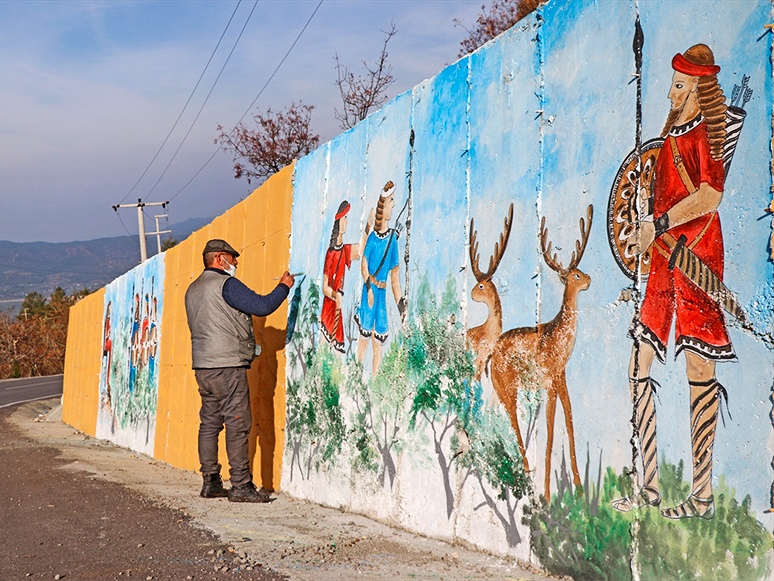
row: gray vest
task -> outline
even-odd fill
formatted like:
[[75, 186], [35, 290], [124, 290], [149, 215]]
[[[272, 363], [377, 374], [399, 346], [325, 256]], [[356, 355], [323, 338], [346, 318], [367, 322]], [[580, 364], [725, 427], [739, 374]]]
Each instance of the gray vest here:
[[222, 295], [223, 286], [229, 277], [206, 269], [187, 289], [185, 297], [186, 312], [192, 341], [192, 369], [248, 367], [255, 357], [255, 338], [252, 317], [228, 305]]

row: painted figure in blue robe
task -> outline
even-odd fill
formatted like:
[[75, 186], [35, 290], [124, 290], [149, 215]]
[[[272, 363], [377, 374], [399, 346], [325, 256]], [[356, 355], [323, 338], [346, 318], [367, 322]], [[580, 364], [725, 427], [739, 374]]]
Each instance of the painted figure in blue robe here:
[[387, 312], [387, 286], [391, 287], [392, 293], [402, 319], [405, 315], [405, 299], [402, 295], [399, 276], [398, 230], [387, 227], [395, 204], [394, 183], [390, 181], [383, 188], [377, 205], [374, 229], [367, 238], [361, 261], [361, 273], [364, 281], [359, 309], [355, 312], [355, 320], [359, 329], [357, 357], [360, 362], [364, 362], [369, 343], [371, 343], [373, 355], [372, 374], [376, 374], [381, 363], [382, 348], [388, 337], [389, 331]]
[[156, 360], [158, 345], [158, 308], [157, 299], [154, 295], [152, 299], [148, 343], [148, 373], [150, 385], [154, 385], [156, 365]]
[[141, 315], [139, 294], [134, 293], [134, 312], [131, 336], [130, 345], [129, 372], [129, 377], [128, 388], [130, 393], [132, 393], [136, 384], [137, 371], [140, 362], [141, 340], [141, 332], [140, 317]]

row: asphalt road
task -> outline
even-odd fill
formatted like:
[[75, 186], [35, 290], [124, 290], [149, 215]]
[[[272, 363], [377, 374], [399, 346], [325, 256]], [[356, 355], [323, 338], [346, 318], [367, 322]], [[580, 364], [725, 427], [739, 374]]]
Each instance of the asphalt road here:
[[63, 375], [59, 375], [5, 380], [0, 381], [0, 409], [18, 404], [60, 396], [63, 392]]

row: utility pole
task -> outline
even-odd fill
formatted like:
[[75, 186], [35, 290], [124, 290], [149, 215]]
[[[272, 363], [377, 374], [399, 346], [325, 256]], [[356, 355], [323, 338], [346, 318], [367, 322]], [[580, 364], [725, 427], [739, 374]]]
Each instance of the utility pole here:
[[156, 231], [148, 234], [152, 235], [156, 235], [157, 239], [158, 253], [160, 254], [162, 250], [161, 247], [161, 240], [160, 235], [166, 233], [172, 233], [171, 229], [169, 229], [162, 231], [159, 228], [159, 218], [168, 218], [168, 214], [163, 214], [154, 216], [156, 224]]
[[165, 202], [149, 203], [143, 203], [141, 199], [138, 198], [138, 204], [129, 204], [123, 205], [121, 204], [112, 206], [115, 212], [120, 208], [125, 208], [136, 207], [137, 209], [140, 244], [141, 263], [147, 260], [146, 236], [143, 217], [143, 208], [146, 206], [161, 206], [165, 208], [169, 201]]

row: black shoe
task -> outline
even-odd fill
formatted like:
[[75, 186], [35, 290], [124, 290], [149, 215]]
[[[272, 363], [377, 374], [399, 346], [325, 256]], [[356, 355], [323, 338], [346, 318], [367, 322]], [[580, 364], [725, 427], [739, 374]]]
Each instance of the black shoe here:
[[258, 491], [256, 486], [252, 481], [247, 484], [239, 486], [232, 486], [228, 493], [228, 501], [233, 502], [266, 503], [273, 500], [266, 491], [262, 488]]
[[199, 495], [204, 498], [216, 498], [229, 496], [229, 492], [224, 488], [220, 474], [210, 474], [206, 475], [203, 475], [203, 486]]

